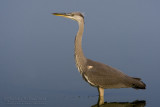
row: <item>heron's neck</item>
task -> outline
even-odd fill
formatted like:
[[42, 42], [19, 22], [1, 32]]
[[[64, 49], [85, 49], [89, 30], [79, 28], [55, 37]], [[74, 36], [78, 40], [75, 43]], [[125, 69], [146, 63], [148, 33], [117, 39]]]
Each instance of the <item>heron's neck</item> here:
[[78, 22], [79, 26], [79, 29], [77, 34], [75, 38], [75, 59], [76, 65], [80, 73], [84, 70], [81, 69], [83, 69], [85, 62], [86, 64], [86, 59], [83, 53], [82, 46], [82, 39], [84, 28], [84, 21], [83, 20], [80, 22]]

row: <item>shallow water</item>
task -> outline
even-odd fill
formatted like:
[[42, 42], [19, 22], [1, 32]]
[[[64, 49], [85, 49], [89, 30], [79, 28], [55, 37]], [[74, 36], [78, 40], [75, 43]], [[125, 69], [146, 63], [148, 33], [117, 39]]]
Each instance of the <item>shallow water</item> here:
[[92, 3], [85, 0], [76, 1], [74, 0], [25, 0], [1, 0], [0, 4], [0, 70], [0, 106], [7, 107], [27, 106], [58, 107], [86, 107], [97, 106], [98, 98], [98, 93], [96, 88], [92, 87], [81, 78], [80, 74], [75, 66], [74, 57], [74, 37], [76, 34], [78, 27], [76, 22], [68, 19], [54, 16], [50, 13], [57, 12], [63, 12], [80, 11], [85, 12], [85, 29], [83, 41], [83, 47], [86, 57], [112, 66], [122, 71], [130, 76], [142, 78], [142, 80], [147, 84], [147, 90], [123, 89], [106, 89], [105, 92], [104, 102], [107, 102], [102, 107], [128, 106], [131, 107], [135, 106], [138, 107], [157, 107], [159, 104], [160, 92], [159, 94], [160, 82], [160, 33], [159, 27], [160, 25], [160, 18], [159, 9], [160, 11], [159, 1], [154, 1], [146, 0], [145, 2], [137, 0], [132, 1], [120, 0], [92, 1]]
[[[92, 88], [87, 84], [80, 86], [80, 88], [87, 87], [86, 91], [81, 89], [77, 90], [74, 90], [77, 88], [71, 87], [73, 88], [68, 90], [62, 89], [50, 89], [52, 90], [46, 89], [34, 89], [32, 86], [30, 89], [26, 87], [23, 87], [23, 89], [19, 89], [19, 88], [16, 89], [12, 88], [7, 91], [8, 90], [1, 91], [1, 101], [0, 105], [3, 106], [7, 107], [14, 106], [12, 107], [23, 106], [41, 106], [48, 107], [52, 106], [61, 107], [67, 106], [72, 107], [74, 106], [79, 107], [98, 107], [98, 93], [96, 89]], [[158, 105], [159, 104], [158, 99], [159, 94], [157, 90], [157, 92], [149, 92], [149, 89], [148, 89], [144, 91], [140, 90], [128, 89], [107, 89], [109, 90], [105, 90], [104, 104], [100, 106], [105, 107], [125, 107], [123, 106], [132, 107], [153, 107]], [[68, 85], [68, 87], [72, 86], [73, 85]]]

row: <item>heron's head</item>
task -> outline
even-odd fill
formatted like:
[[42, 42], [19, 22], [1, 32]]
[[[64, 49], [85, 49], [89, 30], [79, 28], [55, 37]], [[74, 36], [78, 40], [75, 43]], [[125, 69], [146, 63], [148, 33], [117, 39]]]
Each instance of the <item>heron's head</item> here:
[[79, 12], [73, 12], [71, 13], [52, 13], [53, 15], [65, 17], [71, 19], [75, 20], [79, 22], [83, 20], [84, 18], [84, 16]]

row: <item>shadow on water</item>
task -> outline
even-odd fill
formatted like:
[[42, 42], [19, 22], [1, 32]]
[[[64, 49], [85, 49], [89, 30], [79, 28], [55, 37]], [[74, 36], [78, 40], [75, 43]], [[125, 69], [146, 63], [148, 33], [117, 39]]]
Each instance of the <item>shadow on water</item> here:
[[145, 107], [146, 103], [146, 101], [144, 100], [140, 100], [142, 101], [137, 100], [132, 102], [104, 102], [104, 98], [103, 97], [99, 97], [98, 103], [94, 105], [90, 106], [93, 107]]

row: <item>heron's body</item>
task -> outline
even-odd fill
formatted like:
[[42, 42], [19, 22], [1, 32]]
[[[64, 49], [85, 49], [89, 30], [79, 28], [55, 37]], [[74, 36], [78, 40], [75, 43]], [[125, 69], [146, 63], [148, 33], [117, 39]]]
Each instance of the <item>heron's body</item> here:
[[127, 75], [112, 67], [105, 64], [88, 59], [84, 56], [82, 48], [82, 39], [84, 27], [84, 18], [82, 14], [78, 12], [74, 12], [72, 13], [67, 13], [69, 14], [63, 13], [54, 13], [54, 15], [61, 16], [63, 16], [77, 21], [79, 25], [79, 29], [76, 36], [75, 41], [75, 59], [76, 65], [83, 78], [91, 85], [98, 88], [100, 97], [101, 96], [104, 96], [104, 89], [119, 88], [130, 88], [130, 87], [138, 89], [145, 89], [145, 84], [139, 79], [141, 78], [135, 78], [128, 76]]
[[[140, 86], [143, 85], [141, 82], [138, 84], [139, 80], [136, 79], [132, 77], [130, 77], [116, 69], [111, 67], [112, 66], [105, 65], [105, 64], [90, 60], [91, 59], [87, 59], [87, 63], [86, 72], [83, 72], [82, 75], [85, 79], [89, 83], [94, 86], [103, 88], [107, 89], [112, 88], [128, 88], [130, 87], [137, 88], [139, 87], [144, 88]], [[137, 83], [137, 87], [136, 85]]]

